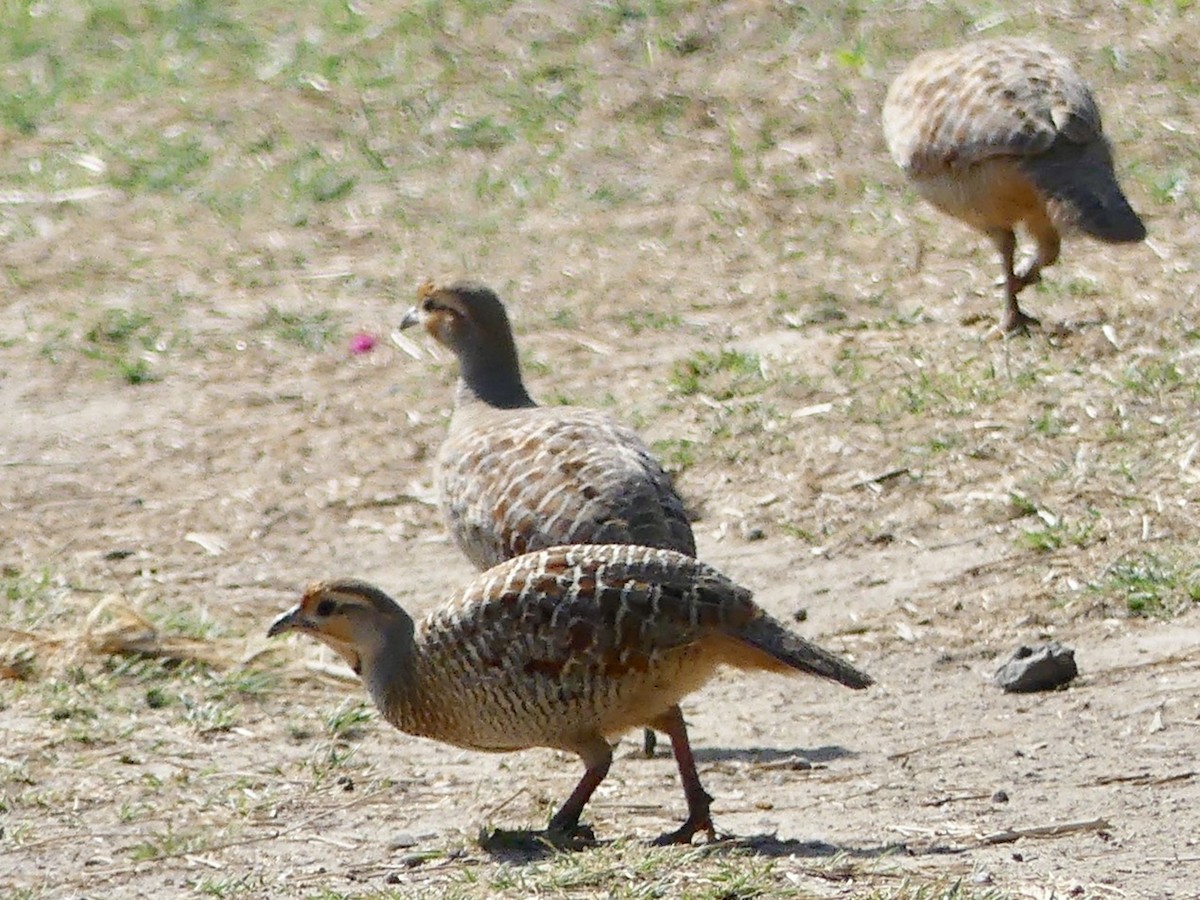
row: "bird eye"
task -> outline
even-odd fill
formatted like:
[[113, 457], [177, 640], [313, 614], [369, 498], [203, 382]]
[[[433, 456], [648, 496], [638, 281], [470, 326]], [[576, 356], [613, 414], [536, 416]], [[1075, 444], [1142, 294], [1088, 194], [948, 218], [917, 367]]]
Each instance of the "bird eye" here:
[[335, 608], [335, 602], [330, 599], [324, 599], [319, 602], [316, 608], [316, 615], [324, 617], [331, 615]]

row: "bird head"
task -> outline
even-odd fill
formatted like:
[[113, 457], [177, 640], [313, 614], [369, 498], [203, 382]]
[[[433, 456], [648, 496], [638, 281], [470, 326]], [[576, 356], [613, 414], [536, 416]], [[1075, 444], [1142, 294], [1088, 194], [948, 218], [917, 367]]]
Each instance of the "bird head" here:
[[384, 652], [387, 636], [398, 626], [405, 626], [411, 636], [412, 620], [387, 594], [367, 583], [352, 578], [311, 583], [306, 589], [299, 603], [275, 620], [269, 628], [268, 636], [272, 637], [289, 632], [298, 632], [308, 634], [326, 644], [340, 655], [357, 674], [362, 674], [364, 661], [369, 663]]
[[419, 324], [437, 341], [459, 355], [473, 346], [481, 346], [496, 341], [512, 342], [511, 326], [503, 304], [492, 290], [482, 285], [469, 282], [460, 282], [441, 288], [431, 281], [425, 281], [418, 290], [418, 303], [406, 313], [400, 324], [401, 330]]
[[427, 280], [418, 290], [418, 304], [408, 311], [400, 323], [401, 329], [420, 324], [438, 342], [455, 353], [460, 365], [460, 371], [467, 393], [495, 407], [510, 408], [535, 405], [524, 388], [510, 322], [503, 304], [495, 293], [484, 285], [463, 281], [442, 288]]

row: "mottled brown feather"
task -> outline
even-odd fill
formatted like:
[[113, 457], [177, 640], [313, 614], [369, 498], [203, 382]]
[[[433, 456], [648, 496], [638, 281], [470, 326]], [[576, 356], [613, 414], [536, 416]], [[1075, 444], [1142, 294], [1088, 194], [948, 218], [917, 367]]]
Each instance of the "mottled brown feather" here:
[[354, 579], [311, 585], [299, 604], [271, 625], [271, 636], [293, 630], [308, 633], [339, 651], [359, 671], [372, 698], [389, 722], [406, 732], [477, 750], [502, 751], [544, 746], [577, 752], [588, 767], [578, 786], [551, 822], [552, 828], [571, 830], [612, 760], [609, 738], [635, 726], [653, 726], [669, 733], [688, 803], [688, 820], [663, 840], [687, 842], [698, 829], [713, 833], [708, 796], [700, 784], [678, 702], [704, 684], [720, 666], [815, 674], [860, 689], [872, 680], [848, 662], [789, 631], [755, 604], [750, 592], [691, 557], [667, 550], [626, 545], [580, 545], [553, 548], [513, 559], [480, 574], [446, 604], [415, 624], [401, 608], [376, 588]]
[[[1100, 112], [1088, 85], [1064, 56], [1040, 42], [1015, 37], [980, 41], [920, 55], [892, 82], [883, 107], [883, 132], [892, 156], [922, 195], [937, 208], [991, 235], [1004, 260], [1008, 329], [1034, 321], [1020, 311], [1015, 298], [1022, 288], [1037, 280], [1041, 269], [1057, 260], [1062, 232], [1079, 231], [1109, 243], [1140, 242], [1147, 232], [1116, 181], [1110, 146], [1103, 132]], [[1014, 229], [1024, 225], [1037, 243], [1037, 256], [1020, 273], [1013, 271]]]
[[442, 288], [429, 284], [422, 287], [417, 308], [406, 317], [406, 324], [420, 321], [434, 338], [455, 352], [460, 362], [460, 382], [448, 436], [437, 456], [437, 483], [442, 510], [455, 542], [478, 569], [484, 569], [523, 553], [563, 544], [629, 543], [695, 554], [695, 541], [687, 514], [670, 478], [635, 431], [596, 411], [566, 406], [540, 407], [529, 397], [522, 382], [512, 331], [502, 303], [491, 290], [470, 282]]

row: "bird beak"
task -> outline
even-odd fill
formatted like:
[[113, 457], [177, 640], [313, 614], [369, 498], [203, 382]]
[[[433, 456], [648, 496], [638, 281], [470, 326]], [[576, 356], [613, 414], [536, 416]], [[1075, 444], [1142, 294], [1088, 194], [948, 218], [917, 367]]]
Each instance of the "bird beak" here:
[[414, 326], [420, 323], [421, 319], [421, 312], [419, 306], [413, 306], [403, 317], [399, 325], [400, 331]]
[[273, 637], [295, 630], [303, 629], [306, 624], [302, 616], [300, 606], [295, 606], [277, 618], [271, 625], [266, 636]]

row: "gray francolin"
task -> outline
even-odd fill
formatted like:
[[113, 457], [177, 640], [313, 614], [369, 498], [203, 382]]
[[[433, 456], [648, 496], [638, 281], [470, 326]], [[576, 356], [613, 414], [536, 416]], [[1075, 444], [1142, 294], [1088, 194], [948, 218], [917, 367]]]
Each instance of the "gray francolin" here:
[[[1090, 89], [1066, 58], [1048, 46], [1028, 39], [989, 39], [920, 55], [892, 82], [883, 107], [883, 132], [891, 154], [922, 196], [939, 209], [990, 235], [1002, 258], [1006, 306], [1001, 328], [1011, 332], [1038, 322], [1020, 309], [1017, 298], [1023, 288], [1038, 281], [1042, 268], [1058, 260], [1062, 233], [1081, 232], [1110, 244], [1143, 241], [1147, 230], [1122, 193], [1115, 176], [1110, 146], [1102, 130], [1101, 116]], [[1036, 255], [1019, 270], [1014, 270], [1017, 225], [1023, 226], [1036, 243]]]
[[477, 750], [501, 752], [542, 746], [577, 753], [585, 764], [585, 775], [549, 823], [549, 837], [565, 840], [580, 835], [579, 821], [583, 808], [608, 771], [613, 757], [609, 739], [632, 727], [651, 726], [669, 735], [686, 797], [689, 817], [680, 828], [661, 837], [659, 843], [689, 842], [698, 830], [715, 835], [709, 811], [711, 800], [699, 781], [679, 701], [705, 684], [722, 664], [745, 670], [814, 674], [860, 690], [873, 680], [841, 658], [792, 633], [753, 602], [751, 593], [695, 559], [672, 551], [627, 545], [581, 545], [553, 548], [518, 557], [482, 573], [443, 606], [416, 623], [381, 590], [354, 579], [311, 584], [298, 605], [273, 622], [269, 635], [295, 631], [309, 634], [337, 651], [360, 675], [374, 703], [390, 723], [407, 733]]
[[[484, 286], [466, 282], [440, 288], [428, 283], [420, 288], [418, 303], [402, 320], [401, 328], [421, 324], [434, 339], [457, 355], [460, 372], [455, 405], [447, 437], [437, 457], [436, 476], [441, 507], [454, 541], [478, 569], [483, 570], [528, 551], [569, 544], [625, 543], [669, 549], [695, 557], [696, 545], [689, 519], [671, 480], [636, 433], [601, 412], [577, 407], [538, 407], [524, 387], [511, 326], [504, 306], [495, 293]], [[646, 755], [653, 754], [654, 735], [645, 733]]]

